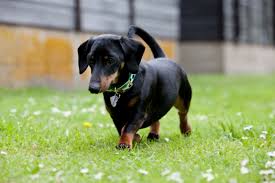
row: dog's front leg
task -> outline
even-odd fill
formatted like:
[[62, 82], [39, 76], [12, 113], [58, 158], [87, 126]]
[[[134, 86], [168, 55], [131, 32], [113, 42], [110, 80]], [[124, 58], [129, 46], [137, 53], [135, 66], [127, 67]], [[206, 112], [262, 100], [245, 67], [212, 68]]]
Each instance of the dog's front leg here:
[[143, 113], [137, 112], [135, 116], [134, 116], [131, 121], [130, 119], [127, 123], [123, 128], [121, 132], [121, 134], [120, 138], [119, 143], [117, 146], [117, 148], [122, 149], [128, 148], [131, 149], [132, 147], [133, 139], [134, 141], [137, 137], [139, 135], [135, 133], [140, 129], [140, 128], [144, 122], [144, 121], [146, 117], [146, 113]]

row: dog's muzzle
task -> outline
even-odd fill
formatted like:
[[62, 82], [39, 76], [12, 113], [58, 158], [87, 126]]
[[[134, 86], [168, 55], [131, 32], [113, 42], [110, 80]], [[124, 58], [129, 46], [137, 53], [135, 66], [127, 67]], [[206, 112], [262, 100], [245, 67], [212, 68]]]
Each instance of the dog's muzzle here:
[[100, 82], [93, 82], [89, 84], [89, 90], [91, 93], [95, 93], [96, 94], [100, 92]]

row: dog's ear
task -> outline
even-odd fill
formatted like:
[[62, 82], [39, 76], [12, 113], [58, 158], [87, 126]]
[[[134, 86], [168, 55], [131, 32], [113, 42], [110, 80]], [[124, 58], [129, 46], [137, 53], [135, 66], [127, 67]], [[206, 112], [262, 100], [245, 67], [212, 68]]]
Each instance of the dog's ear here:
[[84, 42], [78, 47], [78, 57], [79, 73], [81, 74], [86, 70], [88, 66], [87, 57], [87, 56], [89, 52], [89, 48], [90, 50], [93, 41], [89, 40], [88, 40]]
[[133, 39], [128, 38], [124, 37], [121, 37], [120, 42], [122, 48], [124, 52], [126, 65], [129, 71], [129, 72], [134, 74], [138, 72], [140, 62], [144, 52], [145, 48], [141, 43]]

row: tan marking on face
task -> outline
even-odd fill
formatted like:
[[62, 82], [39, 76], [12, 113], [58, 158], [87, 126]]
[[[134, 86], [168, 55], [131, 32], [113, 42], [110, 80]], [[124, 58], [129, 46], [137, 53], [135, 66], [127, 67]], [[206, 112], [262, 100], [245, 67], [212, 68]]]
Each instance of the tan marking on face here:
[[102, 92], [106, 91], [110, 86], [112, 84], [116, 83], [118, 79], [118, 71], [113, 74], [108, 76], [102, 76], [100, 80], [101, 80], [100, 87]]
[[120, 66], [120, 70], [122, 70], [124, 68], [125, 64], [124, 61]]

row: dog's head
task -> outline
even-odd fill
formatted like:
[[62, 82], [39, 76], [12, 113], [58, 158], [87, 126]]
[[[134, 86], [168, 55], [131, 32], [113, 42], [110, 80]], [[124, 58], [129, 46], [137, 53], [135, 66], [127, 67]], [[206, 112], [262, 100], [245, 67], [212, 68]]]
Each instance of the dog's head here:
[[138, 72], [140, 62], [144, 52], [145, 47], [139, 42], [135, 40], [120, 36], [112, 35], [101, 35], [90, 39], [81, 44], [78, 49], [78, 55], [79, 73], [82, 74], [86, 70], [88, 66], [91, 68], [91, 74], [92, 74], [89, 85], [89, 91], [92, 93], [97, 93], [106, 91], [111, 85], [116, 83], [119, 75], [119, 71], [124, 68], [128, 70], [128, 72], [134, 74]]

